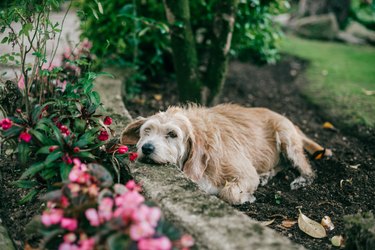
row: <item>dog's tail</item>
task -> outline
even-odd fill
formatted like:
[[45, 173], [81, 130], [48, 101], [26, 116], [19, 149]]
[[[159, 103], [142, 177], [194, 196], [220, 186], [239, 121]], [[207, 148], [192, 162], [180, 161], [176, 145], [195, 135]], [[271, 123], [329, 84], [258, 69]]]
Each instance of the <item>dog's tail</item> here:
[[316, 160], [321, 159], [325, 157], [329, 158], [330, 157], [333, 155], [331, 150], [323, 147], [308, 137], [303, 133], [299, 127], [295, 126], [297, 131], [300, 135], [302, 138], [303, 142], [303, 146], [306, 151], [311, 155], [312, 155], [312, 158]]

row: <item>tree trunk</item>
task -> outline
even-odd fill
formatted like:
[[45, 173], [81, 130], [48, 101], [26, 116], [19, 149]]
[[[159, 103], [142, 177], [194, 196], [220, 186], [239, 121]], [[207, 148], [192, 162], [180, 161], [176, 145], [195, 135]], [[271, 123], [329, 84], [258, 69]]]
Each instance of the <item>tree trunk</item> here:
[[186, 101], [201, 102], [201, 84], [198, 69], [198, 60], [196, 50], [194, 37], [190, 22], [190, 15], [189, 0], [163, 0], [167, 19], [171, 30], [171, 45], [173, 53], [173, 58], [177, 79], [180, 101]]
[[235, 21], [235, 17], [238, 3], [238, 0], [223, 0], [218, 3], [217, 10], [213, 25], [213, 35], [211, 41], [211, 46], [205, 80], [205, 84], [208, 89], [207, 104], [212, 105], [217, 103], [217, 98], [220, 93], [224, 83], [228, 64], [228, 55], [231, 45], [232, 35]]

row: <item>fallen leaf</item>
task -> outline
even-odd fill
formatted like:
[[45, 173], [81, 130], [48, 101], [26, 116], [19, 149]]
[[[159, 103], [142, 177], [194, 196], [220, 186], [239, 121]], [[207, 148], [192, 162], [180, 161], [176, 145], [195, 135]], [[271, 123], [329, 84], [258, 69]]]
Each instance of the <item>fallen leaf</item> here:
[[283, 220], [281, 224], [281, 226], [282, 226], [286, 228], [290, 228], [298, 222], [294, 220]]
[[267, 226], [272, 224], [275, 220], [276, 219], [271, 219], [273, 220], [265, 221], [260, 222], [261, 225], [263, 226]]
[[375, 95], [375, 90], [369, 90], [362, 88], [362, 92], [366, 95], [368, 96]]
[[337, 131], [337, 130], [332, 123], [328, 122], [324, 122], [324, 124], [322, 126], [323, 128], [328, 130]]
[[328, 231], [332, 231], [335, 228], [333, 223], [332, 222], [330, 217], [328, 216], [324, 216], [321, 221], [321, 225]]
[[357, 170], [361, 164], [357, 164], [355, 165], [350, 165], [349, 167], [353, 169], [356, 169]]
[[160, 94], [156, 94], [153, 96], [156, 101], [161, 101], [162, 99], [162, 95]]
[[326, 237], [326, 231], [323, 226], [319, 223], [313, 220], [312, 220], [302, 213], [299, 209], [298, 225], [300, 229], [301, 230], [312, 237], [317, 238], [322, 238]]
[[338, 247], [342, 247], [344, 245], [345, 241], [344, 237], [341, 235], [335, 235], [337, 236], [333, 236], [331, 239], [331, 242], [333, 246]]

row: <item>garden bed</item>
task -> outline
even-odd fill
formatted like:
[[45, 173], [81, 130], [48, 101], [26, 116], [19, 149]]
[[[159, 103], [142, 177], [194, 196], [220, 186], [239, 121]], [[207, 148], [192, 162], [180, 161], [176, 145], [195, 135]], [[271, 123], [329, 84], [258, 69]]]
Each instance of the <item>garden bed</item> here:
[[[375, 161], [372, 147], [375, 141], [375, 134], [373, 130], [363, 127], [358, 127], [346, 132], [340, 131], [340, 120], [334, 120], [323, 108], [309, 104], [299, 91], [299, 87], [306, 83], [302, 73], [307, 66], [306, 62], [293, 58], [286, 58], [277, 65], [260, 67], [240, 62], [232, 62], [229, 71], [221, 102], [228, 102], [237, 103], [247, 106], [258, 106], [267, 107], [285, 115], [302, 128], [305, 133], [321, 144], [332, 149], [334, 153], [333, 159], [311, 162], [317, 173], [317, 178], [311, 186], [298, 190], [290, 190], [289, 184], [298, 174], [287, 162], [283, 163], [286, 169], [279, 174], [264, 187], [260, 187], [255, 194], [257, 199], [255, 203], [235, 206], [252, 218], [261, 221], [276, 220], [269, 226], [294, 241], [303, 245], [309, 249], [327, 249], [332, 248], [330, 238], [335, 235], [340, 235], [344, 233], [344, 215], [354, 214], [360, 211], [367, 211], [374, 209], [375, 191]], [[159, 110], [165, 109], [170, 105], [175, 104], [177, 99], [176, 90], [165, 82], [161, 87], [151, 84], [143, 89], [143, 97], [132, 103], [128, 103], [127, 107], [133, 117], [150, 115]], [[314, 239], [299, 230], [297, 223], [289, 228], [281, 226], [283, 220], [298, 220], [298, 207], [306, 215], [319, 222], [325, 215], [330, 216], [335, 226], [334, 230], [328, 233], [328, 237], [321, 239]], [[321, 127], [326, 120], [337, 126], [337, 130], [326, 130]]]

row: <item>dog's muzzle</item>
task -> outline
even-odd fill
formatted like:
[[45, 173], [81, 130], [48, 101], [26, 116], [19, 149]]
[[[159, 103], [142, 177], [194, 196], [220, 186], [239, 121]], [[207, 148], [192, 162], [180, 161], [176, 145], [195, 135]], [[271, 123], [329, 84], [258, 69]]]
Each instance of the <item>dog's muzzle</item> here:
[[151, 155], [154, 151], [155, 150], [155, 146], [154, 145], [150, 143], [147, 143], [143, 145], [141, 149], [142, 149], [142, 153], [146, 156], [147, 156]]

